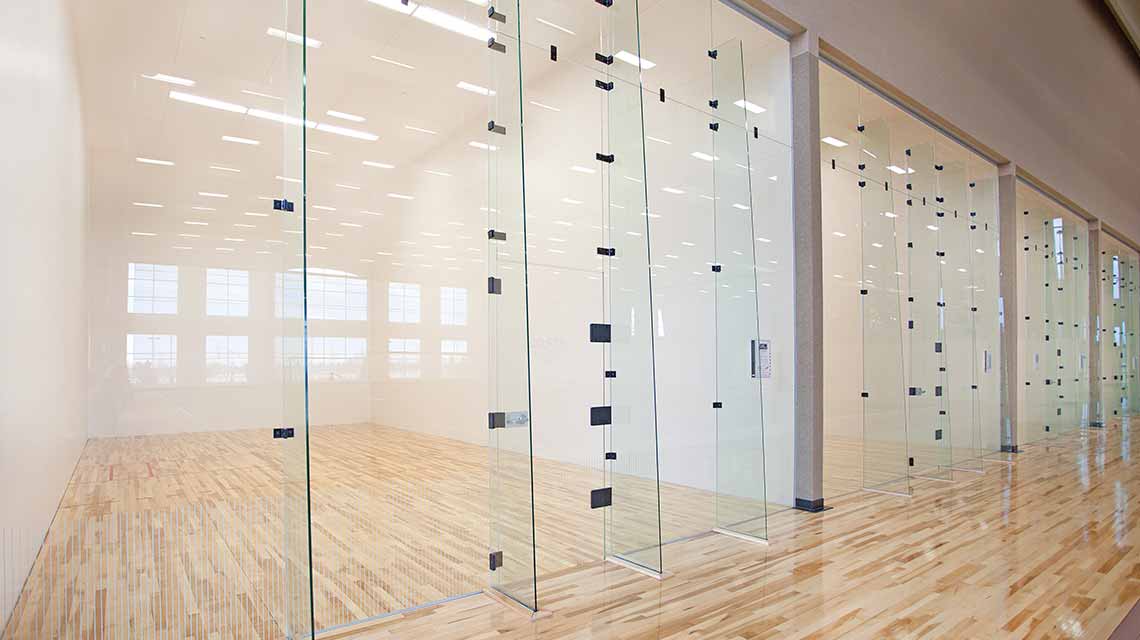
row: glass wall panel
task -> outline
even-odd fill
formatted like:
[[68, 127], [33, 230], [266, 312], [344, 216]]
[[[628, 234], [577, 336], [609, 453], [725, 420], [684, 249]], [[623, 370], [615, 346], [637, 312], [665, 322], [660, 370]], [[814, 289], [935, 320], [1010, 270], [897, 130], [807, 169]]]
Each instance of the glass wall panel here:
[[1130, 303], [1134, 295], [1130, 290], [1136, 287], [1129, 282], [1129, 264], [1136, 259], [1136, 254], [1115, 238], [1105, 233], [1100, 234], [1101, 253], [1100, 258], [1100, 338], [1101, 368], [1100, 403], [1106, 425], [1110, 425], [1130, 411], [1130, 360], [1128, 352], [1131, 342], [1129, 323], [1135, 312], [1135, 304]]
[[999, 301], [1000, 284], [999, 245], [997, 214], [997, 169], [988, 163], [972, 162], [968, 194], [971, 237], [970, 244], [972, 301], [974, 327], [973, 367], [976, 398], [975, 406], [980, 452], [983, 456], [1001, 451], [1001, 394], [1005, 392], [1002, 387], [1000, 368], [1004, 363], [1001, 357], [999, 319], [1001, 312]]
[[[880, 119], [861, 124], [860, 150], [871, 158], [860, 165], [861, 242], [861, 306], [863, 357], [863, 488], [910, 495], [909, 470], [903, 376], [902, 327], [899, 298], [896, 217], [885, 215], [894, 209], [894, 199], [889, 187], [890, 145], [888, 124]], [[871, 262], [880, 256], [882, 265]], [[879, 244], [887, 251], [879, 252]]]

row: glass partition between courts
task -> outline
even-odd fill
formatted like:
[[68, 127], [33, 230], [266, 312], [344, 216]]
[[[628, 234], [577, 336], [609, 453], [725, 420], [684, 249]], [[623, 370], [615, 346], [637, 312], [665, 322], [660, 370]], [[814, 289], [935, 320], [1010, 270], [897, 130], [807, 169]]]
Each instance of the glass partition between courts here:
[[1137, 290], [1137, 280], [1140, 269], [1140, 262], [1135, 252], [1129, 252], [1126, 262], [1127, 266], [1125, 273], [1125, 290], [1126, 310], [1123, 328], [1126, 350], [1126, 381], [1128, 404], [1128, 415], [1136, 415], [1140, 410], [1140, 378], [1137, 373], [1140, 368], [1140, 342], [1137, 338], [1137, 326], [1140, 319], [1140, 295]]
[[973, 163], [968, 193], [971, 236], [971, 283], [974, 330], [973, 366], [977, 397], [975, 407], [982, 455], [1000, 452], [1002, 443], [1001, 408], [1001, 395], [1004, 391], [1001, 380], [1001, 368], [1004, 364], [1001, 352], [1001, 338], [999, 298], [1000, 282], [999, 227], [997, 219], [997, 170], [989, 163]]
[[951, 478], [952, 457], [949, 420], [945, 407], [945, 332], [943, 319], [942, 268], [942, 218], [945, 211], [935, 202], [936, 178], [932, 143], [922, 143], [904, 151], [905, 184], [907, 191], [905, 217], [907, 233], [907, 255], [906, 330], [909, 361], [907, 389], [908, 438], [916, 476], [946, 480]]
[[910, 495], [909, 460], [904, 395], [902, 333], [896, 223], [897, 217], [884, 215], [894, 207], [887, 166], [891, 166], [889, 129], [885, 120], [862, 122], [859, 140], [860, 148], [868, 157], [860, 159], [861, 258], [860, 299], [863, 351], [863, 487], [871, 490]]

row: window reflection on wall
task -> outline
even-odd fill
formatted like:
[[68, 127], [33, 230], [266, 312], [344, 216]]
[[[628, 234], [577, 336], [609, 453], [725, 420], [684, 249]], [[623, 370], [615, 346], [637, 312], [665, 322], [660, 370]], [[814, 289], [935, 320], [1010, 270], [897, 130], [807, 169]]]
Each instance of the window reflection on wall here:
[[440, 291], [440, 321], [442, 325], [463, 326], [467, 325], [468, 303], [466, 288], [442, 287]]
[[367, 339], [362, 337], [335, 337], [315, 336], [309, 338], [308, 369], [309, 379], [315, 381], [355, 381], [365, 379], [365, 363], [367, 348]]
[[249, 315], [249, 272], [244, 270], [209, 268], [207, 272], [207, 316], [218, 316], [245, 317]]
[[460, 377], [469, 358], [468, 353], [468, 342], [465, 340], [451, 339], [444, 339], [440, 341], [441, 364], [442, 377]]
[[146, 386], [174, 384], [176, 376], [177, 352], [177, 337], [173, 335], [139, 334], [128, 334], [126, 341], [126, 362], [129, 382], [134, 385]]
[[421, 292], [419, 284], [414, 284], [395, 282], [389, 282], [389, 293], [388, 316], [389, 322], [398, 323], [419, 323], [421, 316]]
[[206, 351], [206, 382], [211, 383], [244, 383], [249, 381], [247, 372], [249, 359], [248, 336], [207, 336], [205, 345]]
[[142, 314], [177, 314], [178, 267], [171, 265], [160, 265], [140, 263], [128, 263], [128, 312]]
[[365, 280], [344, 275], [315, 275], [310, 272], [308, 284], [309, 319], [322, 320], [349, 320], [362, 321], [367, 320], [367, 284]]
[[[407, 338], [389, 338], [388, 346], [389, 377], [403, 379], [421, 377], [420, 362], [421, 343], [419, 339]], [[411, 285], [416, 286], [418, 295], [418, 285]]]
[[304, 279], [301, 273], [277, 273], [275, 277], [275, 314], [277, 318], [302, 318], [304, 310]]

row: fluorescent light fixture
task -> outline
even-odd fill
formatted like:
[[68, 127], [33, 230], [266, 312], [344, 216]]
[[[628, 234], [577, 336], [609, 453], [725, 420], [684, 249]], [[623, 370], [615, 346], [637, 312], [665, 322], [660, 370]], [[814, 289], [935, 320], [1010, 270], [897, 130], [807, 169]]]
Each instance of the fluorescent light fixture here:
[[771, 241], [770, 239], [763, 237], [757, 237], [756, 240], [763, 243], [770, 243]]
[[227, 237], [223, 239], [226, 241], [233, 242], [245, 242], [245, 238], [235, 238]]
[[544, 109], [555, 112], [559, 112], [562, 111], [558, 108], [542, 103], [536, 101], [530, 100], [529, 103]]
[[670, 187], [665, 187], [661, 190], [671, 194], [675, 194], [677, 195], [686, 193], [685, 191], [678, 189]]
[[904, 169], [894, 165], [888, 165], [886, 168], [890, 171], [899, 175], [912, 174], [916, 172], [912, 169], [908, 168]]
[[442, 177], [453, 177], [453, 174], [447, 172], [435, 170], [424, 170], [424, 174], [425, 173]]
[[244, 212], [245, 217], [246, 216], [257, 217], [267, 217], [270, 215], [269, 214], [261, 212]]
[[361, 190], [360, 186], [342, 183], [336, 183], [335, 186], [342, 188], [353, 190]]
[[309, 247], [310, 249], [323, 250], [327, 250], [328, 247], [319, 245], [310, 245]]
[[375, 134], [339, 126], [331, 125], [324, 123], [318, 123], [315, 128], [319, 131], [372, 142], [378, 140], [379, 136]]
[[646, 136], [646, 139], [652, 141], [668, 145], [673, 144], [669, 141], [651, 136]]
[[984, 250], [983, 250], [980, 248], [976, 248], [975, 251], [980, 254], [984, 254]]
[[184, 224], [198, 226], [208, 226], [209, 223], [205, 222], [197, 221], [184, 221]]
[[227, 252], [233, 252], [236, 250], [235, 249], [227, 247], [218, 247], [217, 246], [216, 251]]
[[419, 5], [414, 2], [408, 2], [405, 4], [399, 0], [367, 0], [371, 3], [407, 15], [412, 13]]
[[222, 136], [222, 140], [228, 142], [254, 146], [260, 145], [259, 141], [252, 139], [225, 135], [227, 136]]
[[344, 222], [340, 222], [339, 225], [341, 226], [353, 228], [361, 228], [364, 226], [356, 223]]
[[161, 73], [149, 74], [151, 75], [141, 74], [143, 78], [149, 79], [176, 85], [188, 87], [194, 86], [197, 83], [193, 80]]
[[320, 48], [323, 43], [319, 40], [312, 38], [306, 37], [279, 29], [271, 27], [267, 29], [266, 34], [272, 37], [283, 39], [291, 43], [298, 44], [303, 44], [308, 47], [315, 48]]
[[386, 169], [394, 169], [395, 165], [384, 163], [366, 160], [362, 162], [363, 165], [375, 168]]
[[701, 152], [692, 152], [690, 155], [695, 158], [705, 161], [710, 162], [719, 159], [718, 157]]
[[306, 151], [310, 153], [326, 156], [333, 155], [329, 152], [319, 150], [311, 148], [306, 148]]
[[415, 70], [415, 67], [398, 61], [386, 58], [380, 56], [372, 55], [371, 58], [375, 60], [383, 62], [399, 67], [411, 70]]
[[499, 147], [492, 145], [488, 145], [488, 144], [476, 141], [472, 141], [467, 144], [470, 146], [478, 149], [490, 151], [497, 151]]
[[541, 24], [545, 25], [552, 28], [572, 36], [574, 36], [577, 34], [571, 30], [554, 23], [541, 18], [536, 17], [535, 20]]
[[459, 81], [456, 86], [457, 88], [484, 96], [492, 96], [496, 95], [496, 92], [488, 88], [464, 81]]
[[774, 175], [768, 177], [769, 180], [775, 182], [778, 180], [778, 176]]
[[895, 213], [888, 211], [886, 211], [881, 214], [884, 216], [890, 218], [895, 218], [899, 217]]
[[166, 166], [174, 166], [175, 163], [171, 161], [161, 160], [149, 158], [141, 157], [136, 157], [135, 160], [140, 163], [153, 165]]
[[239, 169], [217, 165], [211, 165], [209, 169], [212, 169], [226, 172], [239, 173], [242, 171]]
[[298, 184], [302, 182], [302, 180], [296, 178], [286, 177], [278, 175], [276, 179], [286, 182], [292, 183], [296, 183]]
[[827, 136], [821, 139], [821, 141], [827, 144], [835, 147], [840, 148], [848, 146], [848, 143], [838, 139], [830, 136]]
[[878, 248], [882, 248], [883, 246], [882, 244], [877, 242], [873, 242], [872, 245], [873, 247]]
[[757, 114], [766, 112], [765, 108], [748, 101], [742, 99], [734, 102], [734, 105], [745, 109], [749, 112]]
[[396, 199], [407, 200], [414, 200], [414, 196], [404, 194], [396, 193], [386, 193], [387, 197]]
[[326, 232], [325, 233], [324, 235], [331, 237], [344, 237], [344, 233]]
[[834, 236], [839, 237], [841, 238], [846, 237], [847, 234], [837, 231], [833, 231], [832, 234]]
[[625, 50], [622, 50], [613, 55], [615, 58], [634, 66], [638, 66], [642, 69], [647, 70], [656, 66], [656, 64], [648, 60], [639, 57]]
[[198, 195], [203, 197], [218, 198], [229, 198], [228, 194], [224, 194], [212, 192], [198, 192]]
[[243, 223], [234, 223], [233, 225], [234, 227], [243, 228], [256, 228], [256, 225], [249, 224]]
[[317, 210], [332, 211], [338, 210], [334, 207], [319, 205], [313, 205], [310, 207]]
[[192, 247], [188, 246], [181, 246], [175, 245], [177, 246], [173, 246], [170, 248], [177, 250], [192, 250]]
[[867, 155], [873, 158], [878, 159], [878, 156], [870, 151], [866, 149], [862, 149], [861, 151]]
[[570, 170], [575, 172], [587, 174], [595, 174], [597, 170], [589, 168], [575, 165], [570, 167]]
[[405, 125], [404, 128], [410, 130], [427, 134], [433, 135], [437, 135], [438, 132], [428, 129], [418, 127], [410, 125]]
[[276, 100], [281, 100], [281, 98], [273, 95], [250, 90], [244, 90], [244, 89], [240, 91], [242, 93], [259, 97]]
[[376, 216], [383, 216], [383, 213], [379, 212], [376, 212], [368, 210], [360, 210], [360, 213], [367, 215]]
[[934, 225], [927, 225], [926, 228], [932, 231], [938, 231], [938, 226]]
[[303, 124], [309, 128], [313, 128], [317, 126], [316, 122], [309, 120], [305, 120], [273, 111], [252, 108], [247, 111], [249, 116], [280, 123], [295, 126], [300, 126]]
[[132, 205], [135, 206], [147, 208], [163, 208], [164, 206], [163, 204], [144, 202], [133, 202]]
[[337, 118], [355, 122], [363, 122], [366, 120], [364, 117], [344, 112], [333, 110], [326, 111], [326, 115]]
[[[484, 28], [468, 22], [450, 14], [431, 7], [421, 5], [412, 15], [416, 18], [452, 32], [477, 40], [484, 43], [494, 37], [494, 33]], [[415, 4], [409, 1], [409, 5]]]
[[135, 236], [139, 236], [152, 237], [157, 235], [156, 233], [148, 232], [131, 232], [131, 235]]
[[732, 206], [737, 209], [747, 211], [751, 209], [747, 206], [739, 203], [734, 203]]
[[248, 111], [247, 107], [223, 101], [178, 91], [172, 91], [167, 95], [172, 99], [183, 102], [231, 112], [244, 114]]
[[577, 200], [567, 197], [563, 197], [560, 201], [565, 204], [578, 205], [582, 204], [582, 201]]

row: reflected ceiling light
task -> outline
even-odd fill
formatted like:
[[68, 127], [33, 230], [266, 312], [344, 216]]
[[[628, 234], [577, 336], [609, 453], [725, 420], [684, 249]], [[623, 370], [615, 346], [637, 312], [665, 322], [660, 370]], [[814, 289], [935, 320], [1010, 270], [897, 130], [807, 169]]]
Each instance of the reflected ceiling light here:
[[535, 20], [540, 23], [547, 26], [555, 29], [572, 36], [574, 36], [577, 34], [571, 30], [554, 23], [541, 18], [536, 17]]
[[456, 86], [457, 88], [484, 96], [492, 96], [496, 95], [496, 92], [488, 88], [464, 81], [459, 81]]
[[635, 237], [641, 237], [642, 234], [638, 232], [634, 231], [625, 231], [626, 235], [629, 235]]
[[361, 190], [360, 186], [353, 185], [341, 183], [336, 183], [335, 186], [338, 187], [353, 190]]
[[685, 191], [678, 189], [670, 187], [663, 187], [662, 191], [672, 194], [680, 195], [685, 193]]
[[319, 245], [310, 245], [309, 248], [312, 249], [323, 250], [327, 250], [328, 247]]
[[873, 242], [872, 245], [873, 247], [878, 248], [882, 248], [883, 246], [882, 244], [877, 242]]
[[886, 211], [881, 214], [884, 216], [890, 218], [895, 218], [899, 217], [895, 213], [888, 211]]
[[378, 135], [371, 133], [334, 125], [330, 125], [326, 123], [318, 123], [315, 128], [319, 131], [367, 141], [375, 141], [379, 139]]
[[268, 217], [269, 215], [270, 214], [259, 212], [244, 212], [245, 217], [246, 216], [255, 217]]
[[172, 91], [167, 95], [172, 99], [183, 102], [231, 112], [244, 114], [248, 111], [247, 107], [223, 101], [178, 91]]
[[310, 153], [326, 156], [333, 155], [329, 152], [323, 151], [311, 148], [306, 148], [306, 151]]
[[774, 175], [768, 177], [769, 180], [774, 182], [778, 180], [778, 176]]
[[392, 65], [411, 70], [415, 70], [415, 67], [401, 62], [379, 56], [373, 55], [372, 54], [371, 58], [375, 60], [387, 63]]
[[282, 231], [285, 233], [297, 235], [301, 235], [302, 231], [298, 230], [287, 229]]
[[279, 174], [276, 179], [287, 182], [294, 183], [299, 183], [303, 182], [300, 179], [281, 176]]
[[325, 235], [331, 237], [344, 237], [344, 234], [340, 233], [330, 232], [325, 232]]
[[310, 207], [316, 210], [331, 211], [335, 211], [338, 210], [334, 207], [325, 206], [321, 205], [313, 205]]
[[192, 210], [203, 211], [216, 211], [216, 209], [212, 207], [196, 206], [191, 207]]
[[[485, 43], [493, 37], [494, 33], [484, 28], [465, 21], [455, 16], [431, 7], [421, 6], [412, 15], [416, 18], [447, 30]], [[409, 2], [409, 6], [415, 4]]]
[[411, 14], [419, 5], [410, 1], [406, 3], [400, 0], [368, 0], [370, 3], [405, 14], [406, 15]]
[[578, 205], [582, 204], [582, 201], [576, 200], [568, 197], [564, 197], [559, 200], [563, 203], [574, 205]]
[[734, 102], [734, 105], [745, 109], [749, 112], [757, 114], [766, 112], [765, 108], [748, 101], [742, 99]]
[[266, 34], [272, 37], [283, 39], [291, 43], [298, 44], [304, 44], [308, 47], [315, 48], [320, 48], [323, 43], [319, 40], [312, 38], [306, 37], [279, 29], [271, 27], [267, 29]]
[[570, 167], [570, 170], [575, 172], [587, 174], [592, 174], [597, 173], [595, 169], [579, 166], [575, 165]]
[[318, 125], [314, 121], [308, 120], [302, 121], [302, 119], [277, 112], [253, 108], [250, 108], [246, 114], [257, 118], [294, 126], [301, 126], [302, 122], [310, 129]]
[[683, 241], [680, 243], [684, 246], [692, 247], [697, 246], [693, 243], [689, 241]]
[[259, 97], [276, 100], [281, 100], [281, 98], [277, 96], [272, 95], [250, 90], [244, 90], [245, 89], [241, 90], [241, 94], [242, 93]]
[[148, 232], [140, 232], [134, 231], [136, 232], [131, 232], [131, 235], [136, 236], [141, 236], [152, 237], [157, 235], [156, 233]]
[[560, 112], [560, 109], [549, 105], [531, 100], [530, 103], [531, 104], [550, 111], [556, 112]]
[[908, 168], [904, 169], [894, 165], [888, 165], [886, 168], [890, 171], [899, 175], [912, 174], [916, 172], [912, 169]]
[[176, 245], [171, 247], [172, 249], [177, 250], [190, 250], [193, 248], [189, 246], [180, 246]]
[[414, 196], [397, 193], [386, 193], [387, 197], [396, 199], [407, 200], [414, 200]]
[[846, 234], [842, 232], [837, 231], [833, 231], [831, 235], [842, 238], [842, 237], [846, 237]]
[[734, 203], [732, 206], [737, 209], [747, 211], [751, 209], [747, 206], [743, 204], [738, 203]]
[[236, 173], [240, 173], [242, 171], [239, 169], [222, 166], [216, 165], [211, 165], [210, 168], [211, 169], [228, 172]]
[[839, 274], [833, 274], [833, 277], [839, 279], [843, 279], [843, 276]]
[[848, 143], [838, 139], [830, 136], [827, 136], [821, 139], [821, 141], [827, 144], [835, 147], [840, 148], [848, 146]]
[[984, 251], [980, 248], [976, 248], [975, 251], [980, 254], [984, 254]]
[[638, 178], [630, 176], [626, 175], [628, 176], [623, 176], [623, 178], [632, 182], [638, 183], [642, 183], [642, 180]]
[[341, 226], [353, 228], [363, 228], [363, 225], [358, 224], [356, 223], [344, 222], [340, 222], [339, 225]]
[[243, 228], [256, 228], [256, 225], [249, 224], [245, 223], [234, 223], [233, 225], [234, 227]]
[[326, 115], [337, 118], [355, 122], [363, 122], [366, 120], [364, 117], [344, 112], [333, 110], [326, 111]]
[[690, 155], [693, 157], [704, 161], [711, 162], [715, 160], [719, 160], [719, 157], [711, 155], [701, 152], [692, 152]]
[[938, 229], [939, 228], [935, 225], [927, 225], [926, 228], [932, 231], [937, 231]]
[[435, 170], [424, 170], [424, 174], [425, 173], [442, 177], [453, 177], [453, 174], [447, 172]]
[[878, 157], [877, 155], [873, 153], [866, 149], [862, 149], [861, 151], [866, 154], [873, 158], [877, 159]]
[[171, 161], [162, 160], [140, 157], [136, 157], [135, 160], [140, 163], [147, 164], [163, 166], [174, 166], [175, 163]]
[[143, 202], [132, 202], [132, 205], [135, 206], [149, 208], [163, 208], [164, 206], [163, 204]]
[[370, 263], [374, 263], [375, 261], [374, 259], [366, 258], [362, 258], [358, 260], [361, 262]]
[[395, 165], [384, 163], [365, 160], [367, 161], [361, 161], [363, 165], [375, 168], [388, 169], [394, 169]]
[[557, 220], [553, 223], [562, 226], [569, 227], [573, 226], [573, 223], [567, 221]]
[[381, 251], [377, 251], [376, 254], [382, 256], [392, 256], [393, 254], [389, 252]]
[[225, 237], [224, 239], [225, 241], [234, 242], [245, 242], [245, 238], [237, 238]]
[[276, 244], [285, 244], [285, 241], [282, 240], [270, 239], [265, 241], [267, 242], [265, 243]]
[[668, 145], [673, 144], [669, 141], [651, 136], [646, 136], [646, 139], [652, 141]]
[[177, 235], [180, 237], [193, 238], [197, 238], [202, 237], [198, 234], [194, 234], [182, 233]]
[[259, 141], [252, 139], [226, 135], [221, 138], [223, 141], [240, 144], [254, 146], [260, 145]]
[[639, 57], [625, 50], [622, 50], [613, 55], [615, 58], [634, 66], [640, 66], [641, 69], [647, 70], [656, 66], [656, 64], [648, 60]]
[[188, 87], [193, 86], [197, 83], [193, 80], [161, 73], [149, 74], [151, 75], [143, 74], [141, 77], [171, 84]]
[[877, 270], [878, 268], [876, 265], [872, 264], [868, 264], [866, 265], [869, 269], [873, 269]]
[[184, 221], [184, 224], [190, 225], [201, 226], [208, 226], [209, 223], [205, 222], [197, 221]]
[[958, 268], [957, 271], [962, 273], [966, 273], [968, 271], [964, 268]]
[[233, 252], [236, 250], [235, 249], [227, 247], [218, 247], [217, 246], [216, 251], [227, 252]]
[[766, 243], [770, 243], [771, 241], [770, 239], [763, 237], [757, 237], [756, 240], [760, 242]]
[[427, 134], [433, 135], [437, 135], [438, 132], [431, 130], [418, 127], [410, 125], [405, 125], [404, 128], [410, 130]]
[[470, 146], [478, 149], [491, 151], [493, 152], [499, 149], [497, 146], [484, 143], [476, 141], [472, 141], [467, 144]]
[[360, 213], [368, 215], [377, 216], [383, 216], [383, 213], [366, 210], [361, 210]]
[[198, 192], [198, 195], [203, 197], [220, 198], [224, 199], [229, 197], [228, 194], [224, 194], [211, 192]]

